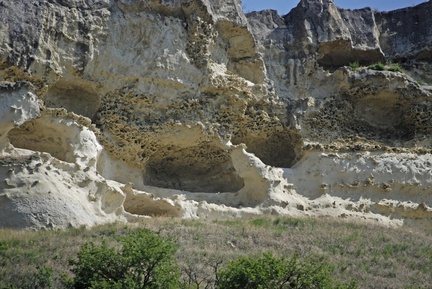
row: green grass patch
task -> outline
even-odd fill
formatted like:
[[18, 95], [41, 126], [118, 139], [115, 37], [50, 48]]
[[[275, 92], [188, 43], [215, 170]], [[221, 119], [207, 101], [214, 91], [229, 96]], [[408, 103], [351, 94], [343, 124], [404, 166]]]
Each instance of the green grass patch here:
[[389, 244], [385, 245], [383, 252], [383, 255], [388, 258], [388, 257], [393, 256], [398, 256], [401, 254], [402, 254], [408, 250], [409, 246], [408, 244], [404, 243], [400, 243], [398, 244]]
[[385, 69], [385, 65], [382, 63], [375, 63], [377, 64], [373, 64], [367, 67], [370, 69], [380, 71], [384, 71]]
[[396, 63], [390, 62], [388, 66], [387, 70], [394, 72], [403, 72], [403, 70], [400, 64], [398, 63]]
[[360, 65], [358, 61], [356, 61], [351, 63], [350, 62], [349, 66], [352, 70], [356, 70], [361, 67], [360, 66]]
[[271, 219], [267, 218], [257, 218], [250, 220], [250, 224], [251, 224], [256, 227], [264, 228], [265, 227], [271, 229], [273, 225], [273, 223]]
[[[386, 71], [384, 70], [395, 72], [403, 72], [403, 69], [400, 63], [390, 61], [386, 64], [382, 63], [381, 62], [372, 64], [368, 66], [368, 69], [380, 71]], [[359, 63], [360, 62], [356, 61], [349, 64], [350, 69], [354, 71], [362, 67]]]
[[229, 227], [239, 227], [243, 225], [244, 225], [244, 220], [238, 219], [239, 218], [235, 219], [219, 219], [211, 221], [215, 224], [218, 224], [223, 225]]

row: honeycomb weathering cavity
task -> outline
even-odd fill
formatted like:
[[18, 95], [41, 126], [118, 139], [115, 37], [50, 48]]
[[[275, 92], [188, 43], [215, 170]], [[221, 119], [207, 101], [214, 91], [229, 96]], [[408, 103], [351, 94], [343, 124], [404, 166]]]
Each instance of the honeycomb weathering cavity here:
[[49, 153], [56, 158], [63, 161], [73, 163], [75, 160], [72, 150], [66, 136], [65, 127], [61, 124], [52, 121], [48, 121], [44, 117], [39, 119], [33, 120], [26, 123], [19, 127], [13, 129], [9, 132], [8, 136], [12, 145], [17, 148], [22, 148], [30, 150]]
[[270, 129], [253, 132], [248, 132], [233, 139], [234, 144], [244, 143], [247, 147], [248, 152], [253, 153], [267, 165], [279, 167], [292, 167], [302, 156], [302, 152], [303, 142], [301, 136], [296, 132], [287, 128], [281, 129], [276, 129], [271, 130]]
[[144, 183], [147, 185], [196, 192], [207, 192], [211, 193], [220, 192], [234, 192], [240, 190], [243, 186], [243, 180], [239, 177], [232, 164], [229, 153], [225, 150], [209, 145], [204, 144], [193, 147], [181, 148], [171, 147], [162, 149], [152, 155], [146, 165], [144, 177]]
[[91, 118], [93, 118], [99, 108], [101, 99], [94, 84], [83, 81], [70, 81], [60, 80], [49, 89], [44, 99], [47, 107], [60, 108], [64, 108], [71, 112]]

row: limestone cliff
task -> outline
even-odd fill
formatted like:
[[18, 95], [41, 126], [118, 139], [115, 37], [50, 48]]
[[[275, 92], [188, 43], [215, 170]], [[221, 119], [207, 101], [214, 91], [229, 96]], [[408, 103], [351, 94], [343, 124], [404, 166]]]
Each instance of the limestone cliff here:
[[[240, 0], [42, 0], [32, 1], [0, 1], [0, 227], [29, 228], [80, 226], [165, 215], [188, 218], [249, 216], [263, 214], [283, 214], [295, 216], [326, 216], [359, 219], [397, 226], [406, 224], [431, 230], [432, 140], [432, 88], [426, 84], [431, 82], [432, 2], [391, 12], [377, 12], [370, 9], [350, 10], [338, 9], [331, 0], [303, 0], [288, 15], [282, 16], [271, 10], [243, 14]], [[368, 66], [379, 62], [386, 63], [383, 71], [371, 70]]]

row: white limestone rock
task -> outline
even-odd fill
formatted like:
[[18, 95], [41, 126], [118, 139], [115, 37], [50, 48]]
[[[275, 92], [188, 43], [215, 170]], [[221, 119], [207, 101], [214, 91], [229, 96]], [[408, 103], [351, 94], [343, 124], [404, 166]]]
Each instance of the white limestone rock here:
[[[0, 13], [0, 221], [0, 227], [23, 228], [62, 228], [118, 221], [130, 222], [155, 216], [194, 218], [243, 217], [267, 214], [345, 218], [396, 226], [407, 225], [430, 229], [432, 209], [430, 194], [431, 181], [432, 121], [430, 49], [431, 43], [430, 26], [431, 2], [393, 12], [379, 13], [370, 9], [350, 10], [338, 9], [332, 0], [303, 0], [288, 15], [280, 16], [274, 11], [243, 13], [240, 0], [196, 0], [32, 1], [17, 0], [12, 4], [4, 3]], [[397, 61], [402, 71], [375, 71], [367, 65], [385, 61], [387, 70]], [[352, 62], [358, 62], [360, 69], [348, 68]], [[413, 14], [419, 19], [411, 24]]]

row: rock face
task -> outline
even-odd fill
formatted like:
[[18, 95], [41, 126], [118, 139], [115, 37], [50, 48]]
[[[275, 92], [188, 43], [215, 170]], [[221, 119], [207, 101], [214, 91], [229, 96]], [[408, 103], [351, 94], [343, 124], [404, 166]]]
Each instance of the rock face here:
[[[12, 3], [0, 2], [0, 227], [23, 228], [62, 228], [118, 221], [132, 221], [153, 216], [196, 218], [238, 217], [265, 214], [351, 218], [395, 226], [406, 225], [432, 229], [432, 137], [432, 88], [426, 84], [431, 83], [432, 1], [414, 7], [383, 13], [369, 9], [341, 10], [330, 0], [303, 0], [289, 14], [282, 16], [271, 10], [243, 14], [239, 0], [92, 0], [80, 1], [46, 0], [30, 1], [19, 0]], [[383, 71], [372, 70], [366, 66], [380, 62], [387, 63]]]

